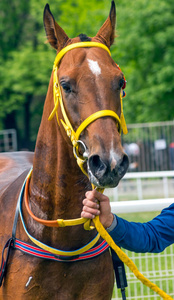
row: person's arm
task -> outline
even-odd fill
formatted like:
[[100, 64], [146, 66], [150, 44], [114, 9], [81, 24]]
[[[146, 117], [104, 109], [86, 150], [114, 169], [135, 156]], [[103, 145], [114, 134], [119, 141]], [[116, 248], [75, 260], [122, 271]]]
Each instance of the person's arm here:
[[[115, 221], [114, 216], [111, 212], [111, 209], [108, 197], [99, 193], [95, 190], [86, 193], [86, 197], [83, 201], [83, 210], [81, 214], [82, 217], [94, 219], [95, 215], [100, 215], [100, 220], [103, 225], [109, 231], [109, 233], [116, 243], [119, 246], [134, 252], [153, 252], [155, 253], [163, 251], [166, 247], [174, 243], [174, 204], [167, 208], [162, 211], [161, 214], [156, 217], [152, 220], [146, 223], [129, 222], [117, 216]], [[113, 228], [113, 221], [115, 222], [115, 226]]]

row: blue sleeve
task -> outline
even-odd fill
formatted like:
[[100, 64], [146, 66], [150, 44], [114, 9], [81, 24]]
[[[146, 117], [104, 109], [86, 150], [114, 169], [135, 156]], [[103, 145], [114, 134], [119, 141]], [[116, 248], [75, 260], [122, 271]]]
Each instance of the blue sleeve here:
[[152, 252], [157, 253], [162, 251], [168, 246], [174, 243], [174, 204], [173, 204], [166, 208], [156, 217], [152, 220], [146, 223], [129, 222], [117, 216], [116, 215], [117, 221], [117, 226], [109, 233], [118, 246], [122, 247], [131, 251], [143, 253], [148, 252]]

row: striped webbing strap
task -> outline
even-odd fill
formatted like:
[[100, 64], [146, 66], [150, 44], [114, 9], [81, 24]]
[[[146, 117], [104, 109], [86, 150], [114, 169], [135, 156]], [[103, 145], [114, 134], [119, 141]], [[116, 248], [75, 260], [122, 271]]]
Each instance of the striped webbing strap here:
[[40, 258], [45, 259], [62, 262], [72, 262], [90, 259], [100, 255], [101, 254], [109, 248], [109, 246], [106, 241], [103, 240], [100, 244], [85, 252], [76, 256], [68, 256], [70, 257], [59, 255], [55, 255], [50, 252], [47, 251], [40, 248], [27, 243], [22, 241], [18, 239], [15, 239], [13, 244], [13, 248], [16, 249], [17, 249], [27, 254]]

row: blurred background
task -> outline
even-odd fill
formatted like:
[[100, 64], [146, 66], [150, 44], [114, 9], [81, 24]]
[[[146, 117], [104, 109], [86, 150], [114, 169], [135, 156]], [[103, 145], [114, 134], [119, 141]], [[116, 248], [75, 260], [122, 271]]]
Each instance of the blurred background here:
[[[164, 207], [173, 202], [174, 192], [174, 0], [116, 0], [117, 14], [117, 37], [114, 44], [111, 48], [112, 56], [115, 61], [121, 68], [127, 80], [126, 92], [127, 96], [123, 100], [125, 118], [128, 126], [128, 135], [122, 135], [124, 149], [128, 154], [130, 162], [129, 172], [120, 183], [117, 188], [107, 192], [111, 200], [126, 202], [128, 213], [121, 215], [128, 220], [146, 222], [159, 213], [159, 203], [163, 202]], [[46, 42], [46, 37], [43, 24], [43, 11], [47, 1], [56, 20], [71, 39], [83, 32], [91, 37], [95, 35], [108, 16], [111, 4], [111, 0], [18, 0], [6, 1], [0, 0], [0, 152], [22, 150], [34, 150], [38, 130], [42, 114], [44, 102], [56, 53]], [[170, 246], [160, 255], [127, 253], [135, 262], [140, 270], [146, 276], [171, 295], [174, 295], [174, 246]], [[130, 300], [158, 299], [158, 297], [143, 288], [127, 269], [127, 274], [129, 282], [128, 293]], [[136, 200], [138, 209], [134, 211], [127, 204], [132, 200]], [[142, 198], [147, 201], [146, 208], [139, 208]], [[114, 299], [121, 299], [115, 290]], [[151, 200], [155, 198], [156, 204]], [[125, 212], [125, 205], [122, 211]]]
[[[119, 64], [127, 79], [126, 96], [124, 100], [124, 113], [129, 130], [129, 134], [123, 137], [124, 147], [130, 158], [130, 171], [136, 171], [163, 170], [174, 169], [174, 43], [174, 0], [136, 0], [132, 1], [116, 0], [117, 12], [117, 37], [111, 49], [113, 59]], [[22, 150], [27, 149], [33, 151], [41, 118], [45, 98], [56, 53], [46, 42], [46, 38], [43, 23], [43, 12], [46, 2], [42, 0], [30, 0], [26, 1], [14, 0], [8, 5], [8, 1], [0, 1], [0, 151]], [[70, 37], [74, 37], [84, 32], [89, 36], [94, 36], [109, 15], [111, 0], [65, 0], [47, 0], [55, 19]]]

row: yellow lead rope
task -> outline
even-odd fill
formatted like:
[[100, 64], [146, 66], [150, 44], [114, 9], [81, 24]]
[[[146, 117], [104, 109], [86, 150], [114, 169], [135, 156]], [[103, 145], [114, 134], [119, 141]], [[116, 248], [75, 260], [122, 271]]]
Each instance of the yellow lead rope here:
[[94, 223], [97, 230], [100, 234], [101, 236], [109, 245], [116, 253], [122, 262], [125, 263], [138, 279], [145, 285], [161, 296], [164, 300], [172, 300], [174, 299], [162, 290], [155, 284], [153, 283], [142, 274], [138, 269], [131, 259], [116, 245], [112, 238], [105, 229], [101, 223], [99, 219], [99, 216], [96, 216], [93, 220]]

